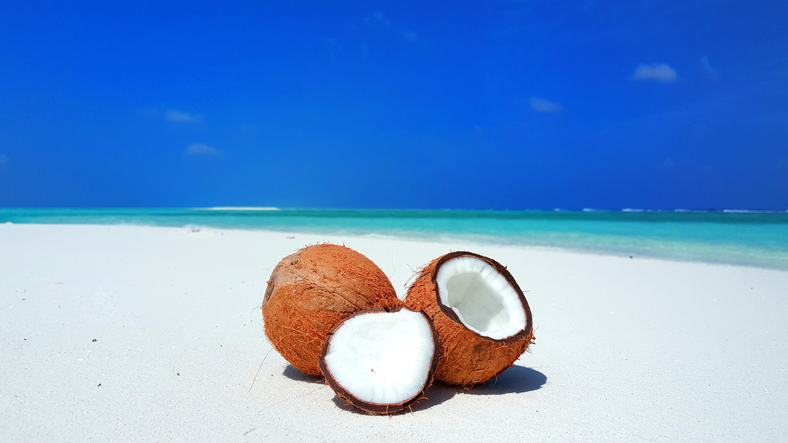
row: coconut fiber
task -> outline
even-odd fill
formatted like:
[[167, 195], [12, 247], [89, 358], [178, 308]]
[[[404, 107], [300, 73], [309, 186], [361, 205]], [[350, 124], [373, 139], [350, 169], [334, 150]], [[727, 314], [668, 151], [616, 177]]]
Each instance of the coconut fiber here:
[[289, 363], [306, 374], [319, 377], [321, 373], [318, 364], [325, 338], [331, 329], [342, 320], [359, 311], [376, 307], [391, 308], [402, 306], [391, 283], [383, 271], [362, 254], [343, 246], [327, 244], [320, 244], [304, 248], [286, 257], [275, 267], [269, 280], [262, 307], [266, 335], [273, 346]]

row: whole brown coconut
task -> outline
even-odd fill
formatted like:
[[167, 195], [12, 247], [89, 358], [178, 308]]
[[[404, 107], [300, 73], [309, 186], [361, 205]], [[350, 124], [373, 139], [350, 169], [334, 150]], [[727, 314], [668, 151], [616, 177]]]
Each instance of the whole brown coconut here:
[[347, 247], [328, 244], [320, 244], [304, 248], [284, 258], [274, 269], [269, 280], [262, 307], [265, 331], [267, 337], [276, 350], [294, 367], [307, 374], [318, 377], [322, 375], [318, 365], [324, 341], [328, 333], [337, 323], [358, 311], [376, 307], [393, 308], [402, 306], [392, 285], [384, 272], [365, 256]]
[[511, 366], [534, 340], [531, 312], [523, 292], [507, 269], [495, 260], [471, 252], [459, 251], [439, 257], [424, 267], [408, 291], [404, 304], [410, 309], [424, 312], [431, 318], [438, 335], [440, 350], [436, 379], [449, 384], [462, 386], [468, 388], [492, 378]]

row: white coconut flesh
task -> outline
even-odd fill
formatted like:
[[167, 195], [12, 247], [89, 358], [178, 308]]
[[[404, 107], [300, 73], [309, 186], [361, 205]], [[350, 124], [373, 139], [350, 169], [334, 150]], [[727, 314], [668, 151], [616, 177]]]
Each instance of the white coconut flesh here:
[[392, 405], [404, 402], [416, 396], [424, 389], [436, 351], [430, 324], [421, 313], [402, 309], [396, 312], [377, 312], [362, 314], [348, 319], [332, 335], [328, 352], [325, 356], [325, 364], [332, 378], [351, 395], [364, 402], [386, 405]]
[[464, 326], [480, 335], [496, 340], [502, 340], [518, 333], [526, 327], [526, 313], [518, 294], [505, 278], [492, 266], [479, 258], [468, 256], [462, 256], [447, 261], [439, 268], [436, 280], [438, 287], [440, 302], [454, 311]]

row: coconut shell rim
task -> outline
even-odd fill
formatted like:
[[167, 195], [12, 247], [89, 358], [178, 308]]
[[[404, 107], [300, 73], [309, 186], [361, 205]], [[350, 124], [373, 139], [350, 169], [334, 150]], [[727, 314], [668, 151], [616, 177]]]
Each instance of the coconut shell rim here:
[[[433, 384], [438, 365], [440, 345], [435, 327], [431, 318], [423, 312], [411, 310], [404, 306], [393, 308], [376, 307], [357, 312], [337, 323], [326, 336], [318, 365], [326, 382], [338, 396], [357, 408], [371, 413], [384, 415], [400, 412], [421, 398], [426, 390]], [[412, 397], [402, 402], [391, 404], [385, 404], [369, 402], [360, 399], [348, 391], [337, 382], [331, 374], [326, 365], [325, 358], [330, 349], [330, 341], [336, 331], [348, 320], [360, 315], [374, 313], [393, 313], [398, 312], [402, 309], [407, 309], [412, 312], [416, 312], [420, 314], [426, 319], [430, 329], [434, 347], [433, 356], [427, 378], [422, 389]]]
[[[451, 320], [482, 339], [503, 343], [513, 343], [521, 340], [531, 334], [533, 327], [533, 323], [531, 310], [522, 290], [506, 267], [502, 265], [494, 259], [469, 251], [454, 251], [440, 257], [433, 265], [430, 280], [434, 287], [434, 290], [436, 302], [442, 313]], [[444, 305], [439, 295], [440, 294], [437, 279], [437, 275], [441, 266], [452, 259], [458, 258], [465, 256], [470, 256], [481, 260], [494, 268], [510, 285], [516, 292], [526, 314], [526, 326], [518, 332], [508, 337], [501, 339], [495, 339], [478, 333], [467, 327], [460, 319], [456, 313], [451, 307]]]

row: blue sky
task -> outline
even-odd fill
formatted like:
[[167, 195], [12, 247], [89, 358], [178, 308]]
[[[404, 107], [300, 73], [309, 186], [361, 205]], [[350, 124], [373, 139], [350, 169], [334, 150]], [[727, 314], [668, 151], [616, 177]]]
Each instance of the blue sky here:
[[788, 1], [589, 1], [429, 2], [285, 2], [250, 6], [247, 2], [45, 2], [5, 0], [0, 17], [0, 206], [117, 207], [269, 206], [330, 208], [603, 209], [639, 208], [672, 209], [733, 208], [767, 210], [788, 210]]

